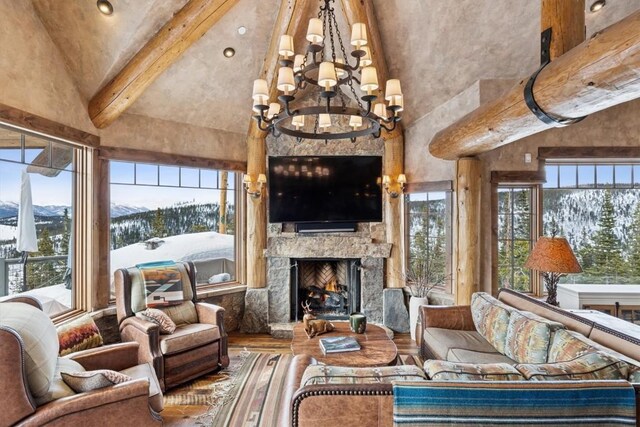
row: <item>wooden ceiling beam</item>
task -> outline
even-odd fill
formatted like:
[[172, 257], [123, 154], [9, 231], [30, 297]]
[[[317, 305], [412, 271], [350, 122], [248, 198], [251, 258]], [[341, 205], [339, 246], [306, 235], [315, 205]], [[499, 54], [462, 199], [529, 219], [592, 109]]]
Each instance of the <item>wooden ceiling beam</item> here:
[[238, 0], [190, 0], [180, 11], [173, 16], [122, 69], [118, 74], [93, 97], [89, 103], [89, 116], [96, 127], [103, 128], [109, 125], [133, 104], [149, 85], [171, 65], [193, 44], [198, 40], [236, 4]]
[[[562, 117], [582, 117], [640, 97], [640, 10], [617, 22], [553, 61], [540, 72], [533, 88], [535, 99], [542, 109], [548, 113]], [[527, 78], [500, 98], [484, 105], [435, 135], [429, 146], [430, 154], [443, 159], [452, 160], [460, 157], [476, 155], [502, 146], [552, 127], [538, 119], [525, 104], [523, 93]]]
[[[303, 35], [306, 34], [308, 20], [312, 17], [311, 13], [311, 9], [317, 5], [315, 2], [306, 0], [283, 0], [280, 7], [272, 32], [268, 49], [260, 73], [256, 78], [265, 79], [269, 86], [269, 96], [270, 102], [276, 102], [278, 94], [277, 85], [277, 74], [280, 66], [279, 61], [280, 57], [278, 52], [280, 36], [286, 34], [293, 36], [294, 40], [304, 39]], [[248, 138], [265, 138], [268, 132], [259, 130], [257, 121], [252, 118], [248, 134]], [[306, 47], [299, 46], [297, 51], [303, 51]], [[247, 103], [252, 102], [249, 97]]]
[[[346, 34], [350, 34], [351, 26], [355, 23], [361, 22], [366, 24], [368, 35], [368, 45], [370, 49], [373, 63], [371, 64], [376, 68], [380, 87], [378, 91], [379, 100], [384, 100], [383, 93], [386, 82], [389, 78], [389, 73], [383, 48], [379, 28], [371, 0], [341, 0], [341, 4], [349, 27], [349, 32]], [[382, 132], [383, 139], [387, 140], [391, 140], [402, 134], [402, 123], [401, 121], [393, 132]]]

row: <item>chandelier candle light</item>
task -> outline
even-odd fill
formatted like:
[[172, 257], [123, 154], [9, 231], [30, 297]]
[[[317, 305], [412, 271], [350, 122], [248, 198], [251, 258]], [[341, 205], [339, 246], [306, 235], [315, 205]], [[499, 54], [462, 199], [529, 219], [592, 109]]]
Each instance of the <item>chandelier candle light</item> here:
[[[293, 36], [285, 34], [280, 37], [279, 44], [280, 66], [277, 80], [278, 102], [270, 101], [268, 83], [262, 79], [254, 80], [252, 97], [254, 116], [261, 130], [270, 132], [275, 137], [285, 134], [294, 137], [299, 141], [305, 139], [326, 140], [350, 139], [353, 143], [357, 138], [371, 135], [375, 138], [380, 137], [382, 130], [393, 131], [401, 118], [399, 114], [403, 109], [403, 96], [399, 79], [391, 79], [386, 82], [383, 102], [374, 103], [379, 98], [376, 94], [380, 87], [368, 44], [367, 29], [365, 23], [354, 23], [351, 29], [352, 65], [349, 60], [337, 23], [332, 3], [336, 0], [324, 0], [317, 17], [310, 19], [306, 36], [308, 43], [305, 54], [295, 54]], [[293, 107], [298, 95], [298, 100], [312, 100], [313, 105], [306, 104]], [[314, 100], [314, 94], [306, 93], [314, 88], [320, 93]]]

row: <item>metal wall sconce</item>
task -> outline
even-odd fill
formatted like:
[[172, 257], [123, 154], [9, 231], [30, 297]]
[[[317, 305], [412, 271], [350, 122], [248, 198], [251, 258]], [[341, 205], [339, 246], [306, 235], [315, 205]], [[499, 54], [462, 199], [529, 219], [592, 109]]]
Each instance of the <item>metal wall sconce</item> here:
[[261, 197], [263, 188], [267, 181], [265, 174], [259, 174], [257, 180], [258, 181], [254, 181], [249, 174], [245, 174], [243, 180], [244, 186], [246, 191], [248, 195], [255, 199], [259, 198]]
[[407, 182], [406, 175], [404, 174], [399, 174], [396, 180], [392, 180], [389, 175], [384, 175], [382, 182], [384, 188], [390, 196], [392, 198], [398, 198], [400, 194], [402, 194], [405, 186]]

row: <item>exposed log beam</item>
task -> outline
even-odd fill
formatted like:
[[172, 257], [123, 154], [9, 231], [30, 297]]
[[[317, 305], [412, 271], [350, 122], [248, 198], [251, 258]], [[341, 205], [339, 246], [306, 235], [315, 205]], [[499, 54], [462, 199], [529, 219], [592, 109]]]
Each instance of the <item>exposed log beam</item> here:
[[115, 120], [128, 108], [133, 104], [149, 85], [171, 65], [194, 43], [204, 35], [215, 23], [219, 21], [238, 0], [190, 0], [123, 68], [116, 76], [93, 97], [89, 103], [89, 114], [92, 121], [97, 128], [104, 128]]
[[[378, 79], [380, 86], [378, 92], [379, 99], [383, 99], [383, 92], [386, 82], [389, 78], [389, 74], [376, 17], [371, 0], [341, 0], [342, 8], [344, 12], [347, 22], [350, 27], [355, 23], [360, 22], [365, 23], [367, 27], [369, 43], [373, 64], [377, 71]], [[398, 135], [402, 135], [402, 123], [398, 123], [398, 125], [394, 131], [390, 133], [382, 132], [383, 139], [388, 140], [396, 139]]]
[[[555, 60], [541, 71], [533, 88], [535, 99], [545, 112], [562, 117], [576, 117], [585, 116], [640, 97], [640, 10], [609, 27]], [[534, 116], [527, 107], [523, 98], [523, 89], [526, 84], [526, 79], [500, 98], [479, 108], [454, 124], [436, 134], [429, 147], [431, 153], [437, 157], [450, 160], [465, 156], [474, 155], [494, 149], [551, 127]]]

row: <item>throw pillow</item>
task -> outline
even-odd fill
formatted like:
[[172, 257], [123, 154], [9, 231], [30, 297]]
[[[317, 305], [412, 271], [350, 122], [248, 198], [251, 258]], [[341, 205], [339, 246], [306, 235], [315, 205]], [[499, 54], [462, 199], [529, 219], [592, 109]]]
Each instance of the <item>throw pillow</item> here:
[[62, 372], [61, 377], [66, 384], [77, 393], [81, 393], [115, 385], [129, 381], [131, 381], [133, 378], [127, 375], [111, 370], [94, 370], [96, 371], [74, 372]]
[[158, 325], [160, 330], [160, 334], [171, 334], [176, 330], [176, 325], [169, 316], [159, 309], [147, 308], [146, 310], [136, 313], [136, 316], [145, 320], [149, 321]]
[[483, 292], [475, 292], [472, 297], [471, 307], [473, 322], [478, 332], [501, 354], [505, 354], [505, 344], [510, 317], [511, 312], [515, 310], [490, 295]]
[[552, 333], [565, 327], [562, 324], [550, 321], [535, 314], [523, 311], [514, 311], [511, 315], [507, 331], [505, 350], [505, 355], [520, 363], [546, 363], [548, 358], [548, 351]]
[[629, 366], [624, 362], [604, 352], [598, 351], [584, 354], [570, 361], [552, 363], [530, 364], [519, 364], [514, 367], [528, 380], [533, 381], [581, 380], [615, 380], [628, 378]]
[[98, 328], [93, 319], [89, 314], [84, 314], [79, 318], [70, 322], [60, 325], [57, 330], [59, 345], [59, 355], [62, 356], [78, 351], [101, 346], [103, 343], [103, 339]]

